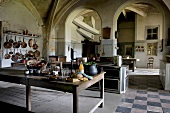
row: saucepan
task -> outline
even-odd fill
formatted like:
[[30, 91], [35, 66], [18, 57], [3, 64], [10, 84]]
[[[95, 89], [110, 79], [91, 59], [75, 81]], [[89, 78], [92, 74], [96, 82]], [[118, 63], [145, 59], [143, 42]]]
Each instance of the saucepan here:
[[4, 48], [8, 48], [7, 49], [12, 47], [12, 43], [8, 42], [8, 36], [6, 36], [6, 42], [4, 44]]
[[21, 42], [21, 46], [22, 48], [26, 48], [27, 46], [27, 44], [24, 40], [24, 36], [23, 38], [23, 42]]

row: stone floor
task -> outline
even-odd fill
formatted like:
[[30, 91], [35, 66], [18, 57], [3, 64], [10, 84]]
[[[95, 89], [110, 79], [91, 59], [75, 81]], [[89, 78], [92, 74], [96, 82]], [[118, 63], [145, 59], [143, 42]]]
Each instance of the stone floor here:
[[159, 69], [154, 69], [142, 68], [138, 68], [134, 70], [136, 71], [132, 72], [132, 70], [129, 70], [129, 75], [159, 75]]
[[155, 75], [141, 76], [143, 75], [131, 75], [129, 81], [129, 87], [127, 91], [122, 98], [121, 103], [118, 107], [117, 106], [116, 113], [123, 113], [170, 113], [170, 92], [168, 91], [163, 90], [163, 88], [160, 82], [159, 76]]
[[[130, 72], [129, 79], [129, 87], [126, 92], [125, 94], [121, 94], [111, 93], [105, 92], [105, 104], [104, 108], [99, 108], [93, 113], [170, 113], [170, 92], [168, 91], [163, 90], [162, 86], [159, 79], [159, 70], [137, 69], [136, 68], [135, 72]], [[72, 113], [72, 94], [63, 92], [45, 89], [36, 87], [32, 87], [32, 97], [31, 95], [32, 103], [32, 108], [31, 112], [38, 113]], [[5, 109], [7, 113], [7, 111], [12, 112], [17, 111], [17, 113], [26, 113], [25, 108], [24, 110], [25, 104], [25, 86], [21, 85], [4, 82], [0, 82], [0, 101], [1, 109]], [[99, 92], [95, 91], [86, 90], [80, 93], [79, 101], [80, 99], [79, 106], [79, 112], [82, 113], [89, 113], [90, 109], [96, 104], [97, 100], [98, 99], [90, 98], [94, 96], [99, 96]], [[149, 75], [147, 76], [142, 76], [144, 75]]]

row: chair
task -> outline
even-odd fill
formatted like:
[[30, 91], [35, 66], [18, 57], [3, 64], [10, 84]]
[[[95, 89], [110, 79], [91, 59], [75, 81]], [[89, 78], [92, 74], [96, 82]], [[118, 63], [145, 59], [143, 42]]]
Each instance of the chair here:
[[149, 57], [148, 59], [147, 68], [153, 68], [154, 57], [153, 59], [153, 57]]

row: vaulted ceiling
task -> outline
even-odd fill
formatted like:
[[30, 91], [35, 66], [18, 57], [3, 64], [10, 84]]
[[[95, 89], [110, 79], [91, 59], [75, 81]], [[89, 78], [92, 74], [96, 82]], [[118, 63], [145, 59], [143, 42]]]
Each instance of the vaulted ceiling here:
[[[14, 0], [17, 2], [22, 4], [27, 7], [30, 11], [35, 17], [38, 21], [40, 25], [45, 25], [45, 24], [53, 22], [53, 23], [57, 23], [65, 12], [72, 6], [80, 0]], [[127, 7], [122, 11], [125, 16], [127, 11], [132, 11], [142, 16], [147, 16], [148, 13], [152, 12], [157, 13], [157, 11], [155, 7], [149, 4], [143, 3], [139, 3], [135, 4], [132, 4]], [[11, 0], [0, 0], [0, 5], [1, 5], [6, 2]], [[170, 1], [168, 0], [161, 0], [161, 1], [165, 2], [166, 5], [170, 4]], [[91, 12], [91, 10], [87, 10], [82, 13], [85, 14]], [[81, 13], [80, 15], [82, 15]]]

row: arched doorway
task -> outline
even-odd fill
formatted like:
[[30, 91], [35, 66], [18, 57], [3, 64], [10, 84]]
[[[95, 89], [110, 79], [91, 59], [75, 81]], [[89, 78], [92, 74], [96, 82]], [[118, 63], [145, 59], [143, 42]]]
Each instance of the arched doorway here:
[[67, 56], [67, 61], [70, 61], [71, 59], [70, 52], [70, 48], [73, 48], [74, 50], [74, 58], [79, 57], [88, 57], [89, 55], [93, 55], [98, 54], [100, 49], [99, 47], [100, 42], [101, 26], [101, 21], [100, 17], [96, 11], [92, 9], [88, 8], [80, 7], [72, 11], [68, 17], [67, 18], [65, 24], [65, 40], [64, 38], [65, 46], [65, 56]]
[[[163, 10], [161, 5], [159, 5], [154, 1], [145, 1], [141, 0], [136, 2], [131, 1], [124, 4], [118, 9], [116, 13], [113, 22], [114, 20], [114, 27], [115, 31], [117, 31], [119, 35], [118, 40], [118, 45], [119, 49], [118, 50], [118, 54], [119, 54], [126, 57], [127, 56], [134, 58], [134, 57], [140, 59], [140, 61], [136, 63], [136, 66], [139, 67], [145, 68], [147, 67], [148, 57], [153, 56], [155, 60], [155, 63], [154, 68], [159, 68], [159, 59], [162, 59], [162, 50], [161, 52], [162, 40], [163, 38], [165, 33], [164, 28], [164, 17], [165, 13]], [[148, 41], [147, 36], [148, 38], [150, 34], [153, 34], [149, 32], [155, 29], [156, 29], [157, 39], [149, 39]], [[150, 48], [150, 45], [153, 45], [155, 51], [150, 54], [148, 52]]]

